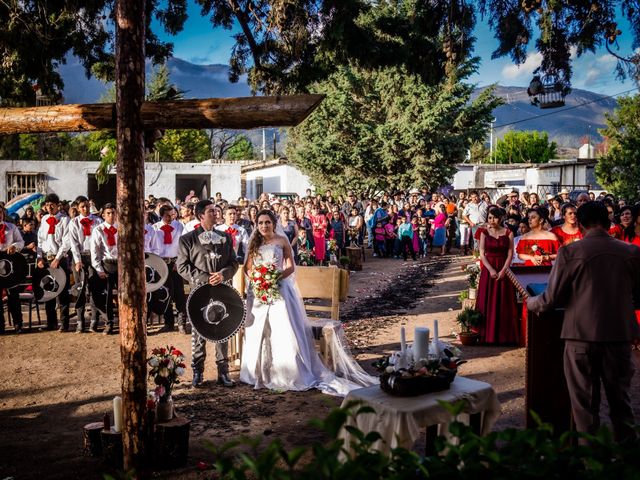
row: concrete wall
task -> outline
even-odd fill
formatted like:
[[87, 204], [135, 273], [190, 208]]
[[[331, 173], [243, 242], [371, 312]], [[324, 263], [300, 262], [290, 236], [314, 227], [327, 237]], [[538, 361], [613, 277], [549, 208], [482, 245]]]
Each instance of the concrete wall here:
[[272, 193], [273, 192], [280, 192], [295, 193], [304, 197], [306, 189], [313, 188], [307, 176], [291, 165], [281, 164], [282, 165], [271, 166], [246, 172], [246, 196], [250, 199], [256, 199], [259, 195], [257, 188], [260, 179], [262, 179], [262, 192]]
[[[162, 196], [175, 200], [176, 196], [176, 180], [178, 175], [193, 175], [208, 179], [210, 197], [219, 190], [225, 199], [234, 200], [241, 196], [240, 173], [240, 164], [230, 163], [199, 164], [191, 163], [158, 163], [148, 162], [145, 169], [145, 195], [153, 194], [157, 197]], [[94, 174], [98, 166], [98, 162], [65, 161], [18, 161], [6, 160], [0, 162], [0, 199], [7, 200], [7, 173], [12, 172], [37, 173], [42, 172], [46, 173], [47, 192], [55, 192], [63, 199], [72, 199], [80, 195], [88, 195], [90, 177]]]

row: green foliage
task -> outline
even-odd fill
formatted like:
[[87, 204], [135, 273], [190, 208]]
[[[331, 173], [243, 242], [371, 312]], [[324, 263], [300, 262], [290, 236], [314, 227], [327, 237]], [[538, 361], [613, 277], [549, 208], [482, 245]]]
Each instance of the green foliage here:
[[162, 138], [155, 143], [155, 147], [158, 152], [161, 161], [176, 162], [200, 162], [209, 158], [210, 152], [209, 137], [204, 130], [166, 130]]
[[463, 304], [464, 300], [468, 299], [469, 295], [469, 293], [468, 289], [466, 289], [461, 291], [458, 297], [459, 302]]
[[[493, 108], [501, 103], [488, 88], [474, 100], [470, 100], [473, 87], [458, 81], [434, 86], [427, 85], [418, 76], [409, 74], [403, 70], [390, 68], [373, 71], [367, 71], [354, 67], [341, 67], [337, 73], [310, 88], [313, 92], [326, 94], [326, 98], [308, 119], [290, 132], [287, 148], [287, 157], [310, 177], [313, 184], [320, 189], [372, 191], [396, 187], [403, 188], [424, 184], [434, 188], [447, 183], [455, 172], [455, 164], [464, 160], [471, 142], [484, 138]], [[472, 68], [466, 71], [460, 70], [460, 76], [466, 75]]]
[[502, 139], [498, 140], [493, 160], [487, 158], [487, 161], [503, 164], [514, 163], [545, 163], [555, 157], [557, 146], [555, 142], [549, 142], [549, 140], [547, 132], [530, 131], [517, 131], [513, 130], [506, 133]]
[[227, 150], [226, 154], [226, 158], [230, 160], [250, 160], [255, 158], [255, 155], [252, 143], [246, 136], [242, 135], [238, 135], [234, 140], [232, 146]]
[[618, 98], [618, 108], [611, 114], [606, 115], [607, 127], [600, 130], [601, 134], [608, 138], [610, 145], [606, 154], [599, 158], [595, 170], [598, 181], [603, 187], [615, 195], [625, 199], [629, 204], [640, 199], [640, 125], [638, 121], [640, 113], [640, 95], [629, 97]]
[[[376, 431], [366, 434], [351, 426], [345, 427], [353, 439], [350, 456], [342, 456], [344, 449], [343, 441], [336, 437], [349, 417], [371, 412], [371, 408], [361, 407], [352, 401], [345, 409], [334, 410], [324, 421], [315, 421], [316, 425], [330, 437], [326, 444], [315, 443], [308, 448], [298, 447], [288, 451], [277, 438], [264, 446], [260, 438], [246, 438], [228, 443], [219, 448], [213, 447], [215, 478], [240, 480], [251, 478], [269, 480], [301, 479], [314, 480], [390, 479], [395, 480], [413, 479], [454, 480], [488, 479], [515, 480], [577, 478], [589, 480], [600, 480], [637, 478], [640, 465], [637, 442], [619, 445], [613, 441], [609, 432], [604, 429], [596, 436], [566, 433], [556, 437], [549, 425], [541, 424], [536, 428], [523, 430], [511, 429], [479, 436], [463, 423], [454, 420], [448, 428], [453, 437], [450, 442], [441, 436], [435, 440], [436, 454], [424, 457], [403, 448], [394, 448], [389, 455], [371, 448], [380, 437]], [[453, 404], [440, 403], [454, 418], [464, 410], [463, 401]], [[590, 447], [573, 445], [571, 441], [581, 437], [589, 438]]]
[[475, 327], [479, 326], [482, 320], [482, 313], [470, 307], [467, 307], [458, 314], [456, 318], [456, 322], [460, 327], [462, 333], [469, 332]]

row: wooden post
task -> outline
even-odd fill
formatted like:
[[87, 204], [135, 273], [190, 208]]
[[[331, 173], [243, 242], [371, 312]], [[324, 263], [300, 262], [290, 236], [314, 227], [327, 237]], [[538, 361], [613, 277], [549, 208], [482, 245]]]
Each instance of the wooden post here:
[[118, 222], [118, 281], [119, 321], [121, 345], [122, 373], [123, 424], [122, 434], [124, 467], [125, 471], [135, 470], [137, 475], [143, 474], [145, 465], [146, 399], [146, 313], [143, 242], [144, 152], [144, 135], [141, 111], [145, 89], [145, 0], [117, 0], [116, 5], [116, 123], [117, 145], [117, 198]]

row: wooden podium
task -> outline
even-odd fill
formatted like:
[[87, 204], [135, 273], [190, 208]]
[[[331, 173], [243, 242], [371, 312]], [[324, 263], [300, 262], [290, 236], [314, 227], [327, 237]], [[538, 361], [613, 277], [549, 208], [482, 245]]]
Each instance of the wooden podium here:
[[[527, 310], [526, 332], [525, 393], [526, 427], [535, 427], [536, 423], [529, 412], [534, 411], [544, 422], [552, 424], [556, 436], [572, 428], [570, 400], [565, 380], [563, 362], [564, 342], [560, 337], [564, 314], [563, 310], [555, 310], [539, 314]], [[527, 286], [531, 284], [546, 284], [552, 266], [512, 266], [507, 274], [520, 293], [527, 292]]]

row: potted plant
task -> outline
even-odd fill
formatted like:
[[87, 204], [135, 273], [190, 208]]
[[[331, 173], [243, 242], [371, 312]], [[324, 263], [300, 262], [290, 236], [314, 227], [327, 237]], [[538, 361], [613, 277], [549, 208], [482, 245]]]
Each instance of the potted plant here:
[[474, 345], [478, 342], [479, 335], [472, 330], [481, 324], [482, 318], [482, 314], [477, 310], [467, 307], [460, 312], [456, 318], [456, 321], [460, 327], [459, 338], [462, 345]]
[[476, 299], [476, 295], [477, 291], [478, 281], [480, 273], [480, 267], [477, 261], [473, 263], [468, 265], [465, 270], [466, 270], [468, 276], [469, 288], [469, 293], [468, 298], [474, 300]]

